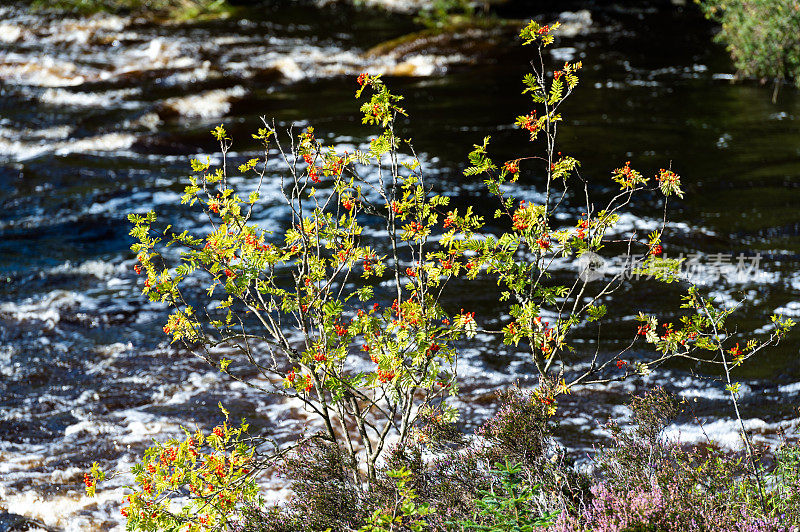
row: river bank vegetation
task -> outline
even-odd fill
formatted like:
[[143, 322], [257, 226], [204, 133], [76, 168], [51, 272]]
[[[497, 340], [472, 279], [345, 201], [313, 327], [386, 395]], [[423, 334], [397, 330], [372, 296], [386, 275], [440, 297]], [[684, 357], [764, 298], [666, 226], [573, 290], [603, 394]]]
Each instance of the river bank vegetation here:
[[235, 8], [225, 0], [34, 0], [31, 4], [33, 9], [38, 10], [60, 11], [85, 15], [90, 15], [98, 13], [129, 14], [138, 16], [157, 17], [164, 17], [176, 20], [194, 20], [211, 16], [230, 15]]
[[718, 42], [725, 44], [742, 76], [759, 78], [764, 82], [771, 80], [774, 84], [773, 102], [783, 81], [792, 81], [800, 88], [800, 14], [800, 2], [792, 0], [773, 1], [769, 0], [697, 0], [707, 17], [721, 24], [721, 29], [716, 38]]
[[[686, 196], [680, 177], [669, 165], [641, 173], [627, 161], [611, 172], [603, 198], [593, 198], [578, 160], [560, 150], [563, 105], [580, 85], [581, 61], [551, 61], [546, 54], [559, 26], [530, 22], [519, 35], [532, 50], [532, 71], [521, 80], [532, 106], [513, 123], [530, 142], [530, 151], [495, 163], [490, 138], [476, 139], [464, 174], [483, 178], [494, 218], [478, 215], [479, 205], [451, 209], [449, 196], [430, 193], [423, 162], [399, 131], [407, 109], [380, 77], [362, 73], [355, 82], [364, 124], [375, 132], [367, 145], [351, 151], [323, 143], [312, 127], [286, 131], [267, 120], [253, 138], [263, 144], [263, 159], [236, 160], [228, 132], [220, 125], [212, 133], [221, 148], [219, 158], [195, 159], [181, 203], [202, 210], [207, 222], [201, 227], [161, 226], [156, 212], [130, 215], [143, 293], [173, 309], [162, 331], [230, 379], [298, 406], [310, 416], [306, 431], [292, 441], [272, 441], [231, 420], [221, 404], [225, 421], [206, 434], [198, 430], [149, 448], [120, 507], [132, 530], [362, 531], [479, 530], [726, 531], [795, 530], [800, 523], [800, 449], [788, 440], [775, 452], [754, 445], [739, 412], [740, 387], [731, 372], [779, 342], [795, 323], [777, 314], [756, 333], [741, 329], [735, 321], [736, 304], [722, 303], [681, 275], [681, 260], [663, 257], [663, 239], [670, 203]], [[659, 388], [632, 399], [633, 423], [607, 425], [613, 440], [585, 462], [558, 441], [559, 400], [567, 394], [643, 377], [681, 358], [701, 363], [718, 375], [740, 429], [740, 451], [724, 451], [713, 442], [689, 448], [663, 430], [686, 406]], [[498, 390], [498, 413], [470, 436], [457, 429], [458, 358], [464, 347], [487, 336], [524, 351], [539, 379], [538, 386]], [[675, 308], [664, 317], [639, 311], [628, 334], [628, 347], [609, 354], [599, 348], [609, 309], [621, 304], [632, 277], [679, 290]], [[444, 304], [444, 295], [481, 282], [494, 285], [500, 320]], [[619, 222], [637, 197], [658, 205], [662, 221], [645, 235]], [[280, 194], [290, 211], [283, 228], [266, 228], [251, 222], [263, 195]], [[295, 492], [288, 503], [270, 507], [258, 487], [261, 478], [277, 474]], [[380, 220], [384, 250], [367, 243], [365, 220]], [[96, 465], [83, 479], [92, 495], [109, 475]], [[598, 273], [594, 268], [603, 257], [624, 257], [626, 268]], [[523, 172], [542, 176], [536, 193], [517, 184]], [[599, 344], [588, 350], [575, 336], [590, 330]]]

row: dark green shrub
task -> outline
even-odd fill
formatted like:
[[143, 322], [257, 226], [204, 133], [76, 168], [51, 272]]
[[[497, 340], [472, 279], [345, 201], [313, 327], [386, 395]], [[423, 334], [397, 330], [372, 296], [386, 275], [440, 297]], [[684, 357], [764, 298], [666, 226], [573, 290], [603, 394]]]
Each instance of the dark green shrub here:
[[800, 3], [796, 0], [697, 0], [707, 17], [720, 23], [722, 28], [717, 36], [717, 40], [727, 45], [737, 69], [745, 76], [776, 80], [776, 92], [780, 82], [784, 80], [792, 80], [800, 88]]
[[481, 497], [476, 503], [480, 511], [479, 515], [486, 524], [482, 524], [471, 519], [461, 521], [457, 524], [465, 531], [472, 530], [486, 532], [530, 532], [537, 528], [552, 526], [559, 512], [547, 512], [540, 514], [535, 511], [536, 505], [536, 499], [540, 492], [541, 485], [532, 485], [521, 476], [522, 471], [519, 465], [512, 465], [507, 461], [503, 464], [497, 464], [496, 469], [490, 472], [499, 479], [498, 486], [480, 492]]

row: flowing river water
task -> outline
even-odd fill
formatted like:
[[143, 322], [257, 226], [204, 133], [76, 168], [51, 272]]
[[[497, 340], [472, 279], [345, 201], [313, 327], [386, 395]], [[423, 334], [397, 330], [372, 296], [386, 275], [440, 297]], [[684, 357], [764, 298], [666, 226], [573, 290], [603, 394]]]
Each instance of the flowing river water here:
[[[166, 310], [142, 299], [125, 215], [155, 209], [176, 223], [195, 219], [177, 206], [191, 155], [215, 151], [208, 130], [224, 121], [234, 139], [235, 157], [250, 158], [257, 147], [248, 140], [264, 115], [282, 124], [314, 125], [321, 136], [338, 145], [363, 146], [372, 132], [361, 126], [353, 95], [358, 72], [383, 73], [394, 90], [404, 96], [411, 117], [402, 134], [413, 138], [435, 189], [452, 197], [455, 205], [483, 202], [483, 183], [462, 176], [469, 146], [492, 134], [496, 160], [505, 160], [528, 148], [524, 136], [512, 126], [515, 116], [528, 111], [519, 80], [529, 59], [514, 39], [515, 29], [463, 30], [453, 38], [413, 43], [383, 54], [368, 53], [373, 46], [416, 29], [410, 17], [344, 7], [279, 3], [248, 11], [233, 19], [178, 25], [109, 16], [81, 19], [27, 12], [19, 7], [0, 7], [0, 509], [37, 518], [54, 527], [69, 530], [107, 530], [120, 526], [119, 488], [105, 490], [97, 500], [83, 497], [82, 474], [94, 459], [111, 469], [126, 471], [152, 439], [177, 434], [181, 426], [213, 427], [219, 420], [218, 402], [276, 439], [291, 438], [307, 422], [303, 413], [227, 381], [216, 371], [169, 343], [161, 332]], [[672, 205], [664, 249], [670, 256], [697, 254], [696, 280], [722, 302], [744, 300], [736, 320], [741, 331], [760, 329], [772, 313], [800, 316], [800, 93], [786, 86], [772, 105], [770, 90], [752, 83], [731, 84], [732, 66], [722, 46], [711, 44], [712, 28], [692, 8], [667, 5], [659, 8], [605, 7], [577, 13], [537, 13], [509, 7], [506, 17], [563, 18], [566, 30], [551, 52], [557, 61], [581, 59], [585, 66], [581, 86], [566, 108], [562, 150], [579, 158], [596, 194], [608, 194], [610, 171], [628, 160], [649, 174], [670, 164], [684, 178], [686, 198]], [[624, 418], [627, 393], [655, 384], [665, 384], [688, 398], [691, 414], [671, 428], [687, 441], [701, 437], [691, 415], [704, 422], [706, 432], [723, 444], [736, 445], [737, 437], [723, 385], [703, 367], [673, 365], [644, 378], [605, 388], [577, 390], [560, 405], [562, 440], [575, 449], [586, 449], [604, 434], [600, 425], [610, 417]], [[798, 419], [800, 333], [794, 332], [780, 345], [736, 373], [743, 386], [743, 413], [757, 439], [775, 443], [779, 427], [792, 434]], [[535, 382], [525, 355], [484, 337], [464, 350], [459, 366], [463, 394], [459, 401], [466, 430], [493, 413], [496, 389], [518, 380], [525, 386]], [[645, 284], [634, 284], [618, 304], [602, 350], [610, 354], [630, 340], [639, 309], [669, 317], [677, 292], [655, 292]], [[483, 323], [497, 326], [501, 313], [490, 285], [449, 296], [446, 305], [475, 309]], [[645, 233], [659, 220], [660, 208], [643, 200], [632, 205], [622, 224]], [[535, 200], [541, 192], [541, 175], [523, 175], [519, 195]], [[286, 212], [268, 196], [262, 222], [284, 221]], [[590, 335], [578, 339], [578, 351], [594, 349]], [[733, 274], [739, 260], [754, 268], [745, 275]]]

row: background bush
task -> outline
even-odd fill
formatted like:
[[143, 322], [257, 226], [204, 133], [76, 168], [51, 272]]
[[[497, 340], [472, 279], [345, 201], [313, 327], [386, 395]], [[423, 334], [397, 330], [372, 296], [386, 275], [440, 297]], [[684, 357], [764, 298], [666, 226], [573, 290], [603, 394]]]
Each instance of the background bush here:
[[800, 3], [796, 0], [697, 0], [707, 17], [721, 23], [721, 30], [716, 37], [718, 41], [727, 45], [737, 69], [745, 76], [775, 80], [776, 84], [784, 80], [792, 80], [800, 88]]

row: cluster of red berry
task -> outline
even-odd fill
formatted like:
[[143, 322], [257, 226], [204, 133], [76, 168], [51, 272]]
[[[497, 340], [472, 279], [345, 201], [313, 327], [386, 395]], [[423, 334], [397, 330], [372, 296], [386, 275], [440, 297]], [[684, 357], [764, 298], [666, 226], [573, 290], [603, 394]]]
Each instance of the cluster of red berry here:
[[530, 132], [531, 136], [538, 132], [541, 128], [541, 124], [538, 118], [536, 109], [529, 114], [529, 115], [522, 117], [519, 124], [521, 128], [526, 130]]
[[314, 183], [319, 183], [320, 181], [319, 176], [319, 172], [318, 168], [314, 164], [314, 158], [309, 154], [304, 154], [303, 157], [304, 161], [308, 164], [308, 172], [309, 176]]
[[542, 249], [546, 251], [547, 250], [551, 247], [551, 244], [548, 233], [544, 233], [541, 237], [536, 240], [536, 244]]
[[438, 344], [434, 342], [427, 348], [426, 352], [426, 356], [431, 357], [438, 353], [441, 348], [442, 347]]
[[521, 205], [520, 204], [520, 209], [515, 212], [512, 217], [513, 226], [514, 230], [521, 232], [527, 231], [531, 225], [526, 216], [527, 212], [523, 201]]
[[380, 370], [380, 368], [377, 372], [378, 378], [381, 383], [385, 383], [393, 380], [396, 375], [393, 371], [389, 370]]

